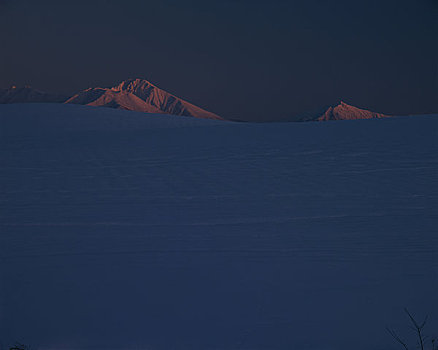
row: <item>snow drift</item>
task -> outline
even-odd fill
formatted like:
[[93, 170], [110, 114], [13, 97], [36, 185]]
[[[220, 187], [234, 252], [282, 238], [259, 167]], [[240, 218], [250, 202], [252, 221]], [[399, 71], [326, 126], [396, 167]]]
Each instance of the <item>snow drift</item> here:
[[19, 340], [43, 349], [241, 349], [360, 350], [397, 348], [384, 329], [387, 325], [409, 333], [402, 308], [407, 307], [418, 316], [429, 314], [428, 334], [438, 329], [438, 291], [437, 148], [438, 115], [331, 123], [229, 123], [159, 114], [149, 115], [115, 109], [56, 104], [0, 105], [0, 335], [3, 346]]

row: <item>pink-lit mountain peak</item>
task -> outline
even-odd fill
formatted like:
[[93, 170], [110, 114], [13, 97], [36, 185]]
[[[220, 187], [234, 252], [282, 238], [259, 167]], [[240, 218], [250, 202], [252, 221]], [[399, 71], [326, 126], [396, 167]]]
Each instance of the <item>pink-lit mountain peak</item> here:
[[146, 102], [158, 108], [163, 108], [166, 100], [170, 99], [179, 100], [177, 97], [159, 88], [153, 84], [146, 80], [142, 79], [128, 79], [110, 88], [113, 91], [123, 91], [131, 93], [135, 95]]
[[147, 103], [135, 95], [125, 91], [115, 91], [105, 88], [89, 88], [76, 94], [65, 102], [68, 103], [94, 106], [105, 107], [149, 113], [162, 113], [159, 109]]
[[146, 80], [142, 79], [129, 79], [122, 82], [110, 89], [114, 91], [125, 91], [135, 95], [147, 103], [157, 108], [165, 113], [176, 115], [189, 116], [211, 119], [221, 119], [220, 117], [199, 107], [198, 107], [163, 90]]
[[115, 108], [154, 113], [160, 113], [208, 119], [223, 119], [215, 114], [207, 111], [173, 95], [163, 90], [146, 80], [142, 79], [129, 79], [109, 88], [97, 88], [84, 90], [71, 98], [65, 103], [71, 103], [111, 107]]
[[367, 110], [358, 108], [348, 104], [340, 100], [340, 103], [334, 106], [329, 107], [325, 112], [316, 119], [320, 121], [329, 120], [344, 120], [363, 119], [382, 118], [389, 116], [384, 114], [374, 112]]
[[135, 78], [131, 78], [133, 79], [128, 79], [121, 82], [117, 85], [111, 88], [114, 90], [126, 90], [145, 89], [149, 88], [156, 87], [154, 84], [149, 81], [145, 79]]

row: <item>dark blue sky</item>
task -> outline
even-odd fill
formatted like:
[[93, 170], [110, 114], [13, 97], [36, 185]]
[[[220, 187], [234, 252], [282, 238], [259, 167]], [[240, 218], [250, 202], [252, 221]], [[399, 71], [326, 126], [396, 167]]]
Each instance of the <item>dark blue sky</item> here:
[[95, 0], [91, 1], [29, 0], [0, 0], [0, 87], [29, 84], [38, 89], [69, 94], [91, 86], [106, 86], [131, 77], [145, 78], [166, 90], [225, 117], [252, 120], [273, 120], [343, 100], [351, 104], [390, 114], [438, 112], [438, 0], [357, 0], [353, 1], [281, 0], [258, 1], [254, 0], [153, 0]]

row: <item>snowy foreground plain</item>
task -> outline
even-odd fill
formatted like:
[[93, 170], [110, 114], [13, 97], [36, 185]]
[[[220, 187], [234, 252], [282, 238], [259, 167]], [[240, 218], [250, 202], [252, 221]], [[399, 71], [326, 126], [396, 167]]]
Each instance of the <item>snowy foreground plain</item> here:
[[402, 308], [407, 307], [417, 316], [430, 315], [426, 333], [438, 334], [438, 233], [437, 205], [438, 115], [338, 122], [247, 124], [164, 116], [149, 116], [139, 113], [71, 105], [0, 105], [0, 340], [4, 346], [17, 340], [41, 349], [217, 349], [378, 350], [399, 349], [384, 329], [389, 324], [409, 339], [410, 330]]

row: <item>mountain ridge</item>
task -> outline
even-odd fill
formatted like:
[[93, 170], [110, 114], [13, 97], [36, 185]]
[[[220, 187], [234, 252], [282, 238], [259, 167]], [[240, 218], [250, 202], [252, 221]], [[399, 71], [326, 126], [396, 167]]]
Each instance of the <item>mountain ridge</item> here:
[[[69, 98], [65, 96], [53, 94], [34, 89], [28, 86], [18, 88], [13, 86], [8, 89], [0, 89], [0, 104], [11, 103], [33, 103], [46, 102], [76, 104], [100, 107], [105, 107], [149, 113], [160, 114], [166, 114], [207, 119], [226, 120], [217, 115], [180, 98], [158, 87], [145, 79], [135, 78], [129, 78], [109, 87], [90, 87], [75, 94]], [[326, 106], [315, 111], [298, 114], [291, 117], [276, 119], [276, 121], [291, 122], [316, 121], [348, 120], [363, 119], [385, 118], [391, 116], [353, 106], [341, 100], [337, 104]], [[243, 121], [238, 119], [227, 119], [234, 121]]]
[[211, 112], [205, 110], [193, 104], [163, 90], [148, 81], [144, 79], [135, 78], [125, 80], [114, 86], [107, 88], [91, 88], [81, 91], [70, 98], [64, 103], [70, 103], [117, 108], [152, 113], [160, 113], [206, 119], [211, 119], [222, 120], [223, 118]]
[[150, 105], [138, 97], [130, 93], [122, 91], [115, 91], [105, 88], [88, 88], [76, 94], [63, 103], [69, 104], [75, 104], [99, 107], [106, 107], [126, 110], [130, 110], [148, 113], [164, 113], [153, 106]]

